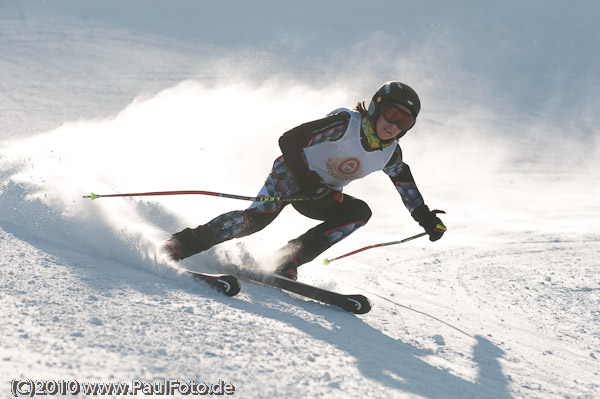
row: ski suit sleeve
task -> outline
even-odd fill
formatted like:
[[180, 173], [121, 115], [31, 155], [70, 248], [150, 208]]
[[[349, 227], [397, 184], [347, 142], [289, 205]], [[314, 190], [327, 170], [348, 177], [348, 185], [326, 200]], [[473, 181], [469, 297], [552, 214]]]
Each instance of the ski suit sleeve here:
[[398, 145], [391, 159], [383, 170], [390, 178], [401, 197], [404, 204], [411, 214], [419, 207], [424, 205], [424, 200], [420, 192], [417, 187], [409, 166], [402, 161], [402, 150]]
[[282, 135], [279, 140], [279, 145], [281, 149], [285, 163], [288, 167], [301, 189], [305, 189], [322, 182], [322, 180], [316, 172], [310, 170], [304, 154], [304, 149], [311, 146], [327, 140], [334, 140], [344, 134], [349, 122], [350, 115], [346, 112], [340, 112], [321, 119], [306, 123], [296, 127]]

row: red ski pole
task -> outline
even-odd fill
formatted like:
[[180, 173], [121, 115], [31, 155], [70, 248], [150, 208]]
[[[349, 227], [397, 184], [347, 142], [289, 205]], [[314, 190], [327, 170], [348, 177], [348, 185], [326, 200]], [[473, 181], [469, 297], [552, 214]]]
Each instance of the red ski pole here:
[[[369, 249], [386, 246], [404, 243], [423, 236], [427, 235], [428, 233], [425, 232], [397, 241], [388, 242], [384, 243], [376, 244], [364, 247], [348, 253], [331, 259], [326, 258], [323, 260], [323, 264], [328, 265], [332, 262], [336, 260], [350, 256], [361, 252]], [[441, 213], [445, 213], [444, 211], [438, 210], [433, 210], [432, 213], [435, 214]]]
[[369, 249], [386, 246], [398, 244], [406, 242], [426, 235], [428, 233], [424, 232], [419, 234], [406, 238], [402, 240], [383, 243], [376, 244], [364, 247], [348, 253], [331, 259], [325, 258], [323, 261], [324, 264], [327, 265], [336, 260], [340, 259], [356, 254]]
[[164, 191], [160, 192], [125, 193], [121, 194], [104, 194], [104, 195], [92, 193], [89, 195], [84, 195], [83, 198], [90, 198], [92, 201], [98, 198], [119, 197], [150, 196], [181, 195], [190, 195], [188, 194], [213, 196], [225, 198], [253, 201], [268, 202], [275, 202], [279, 201], [290, 202], [296, 201], [309, 200], [310, 198], [301, 196], [283, 197], [276, 196], [270, 197], [253, 197], [222, 193], [207, 191]]

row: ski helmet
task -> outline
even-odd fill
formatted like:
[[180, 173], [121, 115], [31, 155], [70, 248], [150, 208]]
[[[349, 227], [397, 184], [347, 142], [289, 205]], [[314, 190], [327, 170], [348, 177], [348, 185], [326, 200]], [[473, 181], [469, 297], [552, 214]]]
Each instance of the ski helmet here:
[[371, 121], [375, 121], [379, 116], [381, 103], [387, 101], [400, 104], [408, 108], [411, 112], [415, 120], [420, 110], [421, 105], [420, 100], [416, 92], [409, 86], [403, 83], [396, 81], [390, 81], [381, 86], [373, 96], [368, 108], [368, 116]]

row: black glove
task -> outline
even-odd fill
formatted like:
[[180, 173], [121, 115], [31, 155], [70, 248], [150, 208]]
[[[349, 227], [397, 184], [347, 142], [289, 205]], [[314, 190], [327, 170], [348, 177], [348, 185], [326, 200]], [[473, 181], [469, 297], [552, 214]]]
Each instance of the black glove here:
[[343, 195], [340, 191], [334, 190], [321, 182], [306, 189], [301, 190], [298, 194], [310, 198], [310, 205], [315, 208], [324, 208], [332, 206], [336, 203], [341, 203], [343, 200]]
[[440, 219], [435, 215], [438, 213], [445, 213], [444, 211], [440, 211], [436, 210], [430, 211], [426, 205], [422, 205], [415, 209], [412, 213], [412, 217], [423, 227], [425, 231], [429, 236], [430, 241], [436, 241], [440, 239], [446, 230], [446, 227]]

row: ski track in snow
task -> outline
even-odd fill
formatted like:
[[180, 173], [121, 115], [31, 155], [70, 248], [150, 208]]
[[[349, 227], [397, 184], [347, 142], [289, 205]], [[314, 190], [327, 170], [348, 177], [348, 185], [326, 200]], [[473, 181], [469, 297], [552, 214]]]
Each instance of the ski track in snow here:
[[[597, 138], [574, 134], [565, 139], [536, 115], [512, 115], [516, 120], [504, 121], [505, 109], [487, 111], [466, 95], [450, 104], [435, 100], [446, 74], [467, 80], [459, 68], [421, 71], [439, 48], [428, 42], [419, 53], [424, 65], [399, 59], [388, 69], [375, 71], [354, 89], [342, 89], [347, 73], [328, 85], [312, 82], [288, 50], [320, 57], [289, 31], [310, 38], [301, 26], [274, 28], [268, 40], [254, 35], [228, 47], [227, 33], [214, 24], [210, 43], [184, 37], [189, 21], [182, 16], [181, 31], [165, 33], [156, 21], [167, 15], [159, 4], [149, 8], [136, 27], [109, 23], [121, 10], [117, 1], [98, 6], [15, 3], [0, 3], [0, 72], [1, 86], [0, 207], [0, 397], [9, 397], [11, 379], [44, 379], [113, 382], [180, 380], [213, 383], [221, 379], [235, 385], [235, 397], [504, 398], [599, 398], [600, 383], [600, 235], [597, 231], [600, 190]], [[323, 266], [318, 259], [300, 269], [300, 280], [329, 289], [369, 296], [374, 306], [369, 314], [357, 316], [282, 291], [242, 280], [242, 292], [231, 299], [182, 274], [157, 256], [155, 247], [171, 233], [248, 204], [223, 199], [197, 198], [81, 200], [91, 189], [109, 192], [199, 189], [254, 195], [278, 153], [276, 138], [288, 128], [347, 103], [351, 106], [362, 89], [403, 73], [422, 83], [431, 105], [420, 122], [420, 131], [403, 138], [404, 154], [430, 207], [446, 209], [447, 235], [435, 244], [423, 238], [400, 245], [370, 250]], [[419, 231], [382, 175], [349, 186], [348, 192], [368, 201], [375, 214], [367, 226], [322, 255], [331, 258], [363, 246], [402, 238]], [[234, 241], [182, 262], [182, 267], [209, 272], [221, 271], [226, 258], [243, 266], [268, 265], [268, 254], [314, 224], [286, 209], [272, 225], [254, 236]], [[516, 127], [528, 132], [542, 132], [546, 141], [501, 134]], [[394, 49], [399, 45], [380, 31], [374, 36]], [[453, 112], [463, 100], [473, 112], [468, 115]], [[280, 59], [285, 70], [273, 77], [273, 59]], [[371, 60], [374, 53], [359, 42], [354, 47]], [[597, 126], [597, 116], [585, 114], [582, 125]], [[260, 118], [267, 107], [280, 118]], [[198, 9], [186, 2], [178, 12]], [[296, 72], [307, 81], [285, 79]], [[443, 133], [424, 135], [443, 126]], [[473, 81], [474, 91], [486, 89]]]

